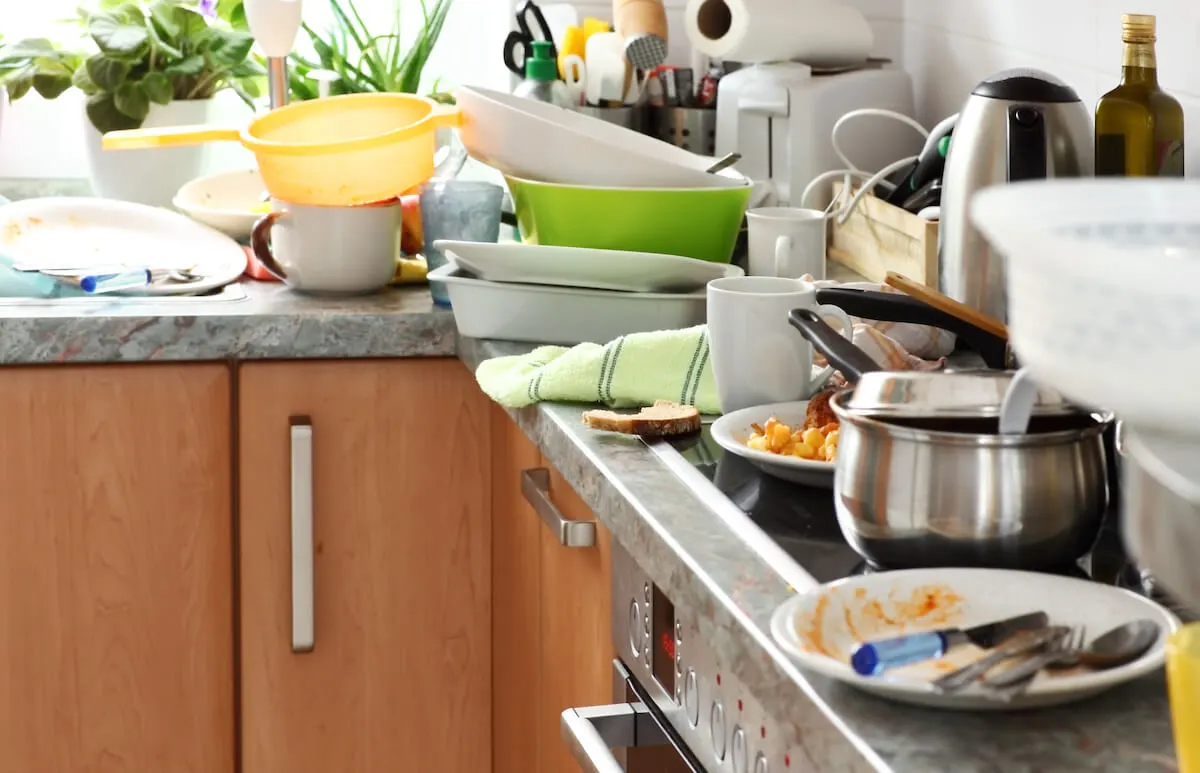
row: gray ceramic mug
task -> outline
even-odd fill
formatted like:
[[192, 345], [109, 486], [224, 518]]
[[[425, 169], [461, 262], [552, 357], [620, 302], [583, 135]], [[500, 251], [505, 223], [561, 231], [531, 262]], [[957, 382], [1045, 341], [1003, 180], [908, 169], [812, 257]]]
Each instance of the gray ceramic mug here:
[[372, 204], [348, 207], [310, 206], [276, 202], [278, 209], [262, 217], [252, 229], [251, 246], [255, 256], [266, 269], [294, 290], [317, 294], [360, 294], [374, 292], [388, 285], [395, 276], [400, 247], [402, 210], [399, 198]]

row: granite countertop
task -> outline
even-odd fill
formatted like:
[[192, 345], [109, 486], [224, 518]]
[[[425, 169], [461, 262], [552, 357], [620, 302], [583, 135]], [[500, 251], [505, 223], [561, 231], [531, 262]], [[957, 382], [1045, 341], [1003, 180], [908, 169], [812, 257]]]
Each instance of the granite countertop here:
[[[887, 771], [891, 773], [1044, 773], [1062, 771], [1128, 773], [1176, 771], [1164, 679], [1159, 673], [1081, 703], [1057, 709], [1008, 713], [955, 713], [894, 705], [796, 667], [771, 640], [768, 622], [773, 611], [794, 592], [780, 573], [639, 439], [587, 431], [581, 423], [579, 406], [543, 404], [512, 412], [515, 419], [632, 556], [675, 601], [704, 612], [701, 632], [771, 716], [791, 718], [813, 771]], [[530, 345], [459, 339], [459, 356], [471, 369], [487, 357], [528, 352]]]
[[120, 299], [37, 305], [0, 305], [0, 364], [16, 364], [237, 359], [342, 358], [453, 356], [455, 329], [452, 312], [435, 307], [425, 286], [391, 289], [375, 295], [340, 298], [303, 296], [287, 290], [281, 283], [246, 280], [237, 285], [236, 300], [200, 299]]

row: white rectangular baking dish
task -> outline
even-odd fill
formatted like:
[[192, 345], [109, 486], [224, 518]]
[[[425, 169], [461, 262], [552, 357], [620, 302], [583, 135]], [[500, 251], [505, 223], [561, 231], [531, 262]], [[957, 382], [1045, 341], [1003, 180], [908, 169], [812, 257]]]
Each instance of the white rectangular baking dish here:
[[603, 343], [630, 333], [691, 327], [706, 322], [706, 292], [702, 290], [684, 294], [638, 293], [493, 282], [477, 279], [450, 262], [428, 274], [430, 282], [442, 281], [446, 286], [459, 333], [465, 337], [570, 345], [585, 342]]

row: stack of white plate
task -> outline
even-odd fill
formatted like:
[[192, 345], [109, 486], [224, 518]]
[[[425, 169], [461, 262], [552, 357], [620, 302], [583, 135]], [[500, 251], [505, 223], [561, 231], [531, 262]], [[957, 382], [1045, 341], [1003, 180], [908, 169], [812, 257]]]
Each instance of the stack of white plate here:
[[439, 240], [433, 245], [450, 257], [450, 263], [430, 273], [429, 280], [446, 284], [459, 332], [466, 337], [563, 344], [587, 342], [603, 343], [629, 333], [685, 328], [705, 322], [706, 284], [713, 279], [744, 274], [740, 267], [672, 255], [510, 243], [486, 243]]

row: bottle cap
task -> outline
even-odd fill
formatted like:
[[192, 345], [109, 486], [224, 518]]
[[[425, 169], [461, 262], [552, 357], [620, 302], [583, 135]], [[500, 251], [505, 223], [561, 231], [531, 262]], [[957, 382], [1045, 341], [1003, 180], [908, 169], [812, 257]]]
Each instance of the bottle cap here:
[[1122, 38], [1125, 43], [1153, 43], [1156, 39], [1156, 19], [1155, 15], [1133, 14], [1122, 15]]
[[525, 74], [526, 78], [539, 81], [554, 81], [558, 79], [558, 63], [552, 58], [553, 44], [548, 41], [533, 41], [530, 46], [531, 51], [525, 62]]

